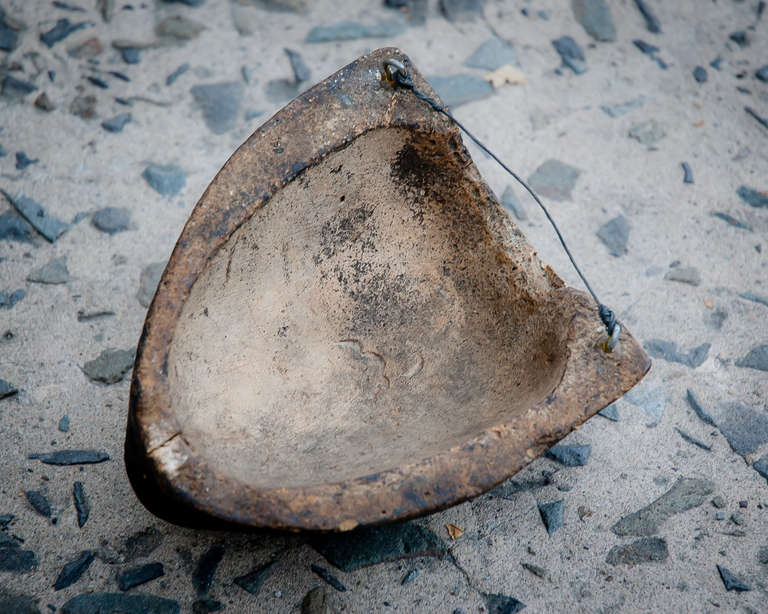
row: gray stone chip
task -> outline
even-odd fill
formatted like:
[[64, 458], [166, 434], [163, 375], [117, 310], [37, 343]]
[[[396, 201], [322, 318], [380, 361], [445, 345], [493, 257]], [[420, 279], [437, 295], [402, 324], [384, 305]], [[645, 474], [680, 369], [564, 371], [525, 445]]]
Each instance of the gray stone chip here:
[[197, 105], [202, 111], [204, 120], [209, 130], [215, 134], [222, 134], [234, 128], [239, 112], [244, 92], [244, 86], [239, 82], [223, 82], [213, 84], [197, 85], [191, 88], [191, 93]]
[[607, 563], [613, 565], [626, 565], [630, 566], [652, 562], [663, 562], [667, 559], [669, 554], [666, 539], [657, 537], [645, 537], [628, 544], [611, 548], [606, 558]]
[[558, 201], [570, 200], [572, 191], [581, 173], [579, 169], [555, 159], [549, 159], [540, 165], [529, 178], [528, 182], [532, 189], [540, 195]]
[[666, 136], [665, 130], [661, 123], [654, 119], [650, 119], [633, 125], [630, 129], [628, 135], [647, 147], [651, 147]]
[[165, 268], [166, 262], [156, 262], [148, 265], [142, 270], [139, 281], [139, 288], [137, 294], [137, 299], [144, 308], [149, 307]]
[[679, 478], [675, 483], [672, 488], [648, 505], [635, 512], [623, 517], [612, 526], [612, 531], [619, 536], [635, 535], [640, 536], [651, 536], [657, 533], [663, 524], [672, 516], [700, 506], [713, 491], [715, 486], [709, 480], [694, 478]]
[[67, 266], [67, 260], [66, 256], [55, 258], [42, 267], [32, 272], [27, 276], [27, 280], [34, 283], [53, 284], [61, 284], [66, 283], [69, 279], [69, 272]]
[[454, 75], [429, 77], [429, 81], [444, 104], [449, 107], [455, 107], [491, 96], [494, 92], [492, 85], [480, 77], [472, 74], [458, 74]]
[[629, 222], [625, 216], [619, 215], [605, 223], [600, 227], [597, 233], [597, 237], [603, 242], [608, 249], [610, 254], [616, 257], [624, 256], [627, 252], [627, 246], [630, 230], [630, 226]]
[[94, 227], [103, 232], [109, 234], [115, 234], [129, 229], [131, 216], [129, 211], [125, 208], [107, 207], [97, 211], [93, 216], [91, 220]]
[[85, 363], [83, 370], [87, 377], [94, 381], [101, 382], [107, 384], [113, 384], [122, 380], [125, 374], [133, 367], [135, 351], [133, 349], [127, 350], [122, 350], [110, 348], [105, 350], [96, 358]]
[[498, 37], [492, 37], [475, 50], [472, 54], [465, 62], [465, 66], [473, 68], [477, 68], [489, 71], [493, 71], [505, 65], [520, 66], [518, 57], [514, 48], [510, 43]]
[[350, 21], [346, 21], [334, 25], [324, 26], [317, 26], [312, 28], [305, 39], [307, 43], [318, 43], [353, 40], [364, 38], [388, 38], [396, 36], [405, 31], [405, 27], [401, 22], [393, 21], [379, 21], [369, 25]]
[[55, 242], [61, 235], [69, 229], [70, 225], [60, 220], [54, 216], [48, 215], [42, 205], [32, 199], [22, 195], [18, 195], [14, 197], [4, 190], [0, 190], [11, 203], [18, 212], [42, 235], [51, 243]]
[[609, 5], [603, 0], [572, 0], [572, 8], [575, 17], [591, 37], [598, 41], [610, 42], [616, 40], [616, 31]]
[[744, 357], [736, 362], [736, 366], [750, 368], [763, 371], [768, 371], [768, 344], [763, 344], [752, 348]]
[[142, 176], [152, 188], [162, 196], [171, 197], [179, 193], [184, 187], [186, 183], [186, 174], [182, 168], [175, 164], [160, 165], [152, 163], [147, 166], [143, 172]]

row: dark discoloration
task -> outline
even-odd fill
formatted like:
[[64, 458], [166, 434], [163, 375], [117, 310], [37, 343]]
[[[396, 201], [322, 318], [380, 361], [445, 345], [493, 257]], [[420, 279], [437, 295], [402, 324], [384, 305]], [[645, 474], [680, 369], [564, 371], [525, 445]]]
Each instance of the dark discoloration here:
[[[545, 298], [519, 297], [514, 309], [567, 323], [563, 339], [570, 357], [568, 367], [548, 404], [542, 402], [525, 414], [471, 437], [461, 447], [384, 471], [373, 481], [360, 477], [340, 483], [281, 489], [255, 488], [219, 474], [185, 445], [169, 399], [168, 380], [163, 370], [178, 317], [193, 285], [209, 261], [241, 225], [300, 172], [359, 137], [377, 128], [402, 128], [414, 132], [412, 150], [403, 152], [393, 170], [402, 174], [401, 188], [414, 197], [420, 184], [439, 196], [442, 190], [460, 192], [449, 200], [430, 198], [443, 216], [455, 216], [452, 238], [472, 247], [472, 236], [485, 242], [495, 240], [487, 226], [502, 222], [485, 220], [478, 201], [498, 205], [464, 150], [457, 129], [410, 94], [371, 79], [389, 56], [403, 60], [419, 89], [433, 97], [435, 92], [397, 49], [382, 49], [363, 57], [294, 100], [250, 137], [219, 173], [198, 204], [176, 246], [157, 293], [149, 309], [136, 358], [126, 436], [125, 459], [131, 483], [143, 503], [156, 515], [183, 525], [338, 530], [412, 517], [443, 508], [484, 492], [529, 463], [569, 431], [631, 388], [651, 368], [647, 356], [628, 332], [622, 333], [621, 352], [602, 356], [591, 338], [596, 322], [593, 305], [580, 293], [566, 288], [550, 269], [545, 269], [549, 288]], [[166, 443], [185, 458], [170, 475], [154, 453]], [[500, 286], [521, 274], [508, 258], [496, 272]], [[306, 129], [314, 125], [335, 126], [332, 134]], [[422, 205], [413, 197], [414, 219], [418, 221]], [[460, 283], [472, 284], [471, 276], [454, 275]], [[444, 165], [439, 179], [431, 169], [438, 163]], [[552, 356], [557, 346], [540, 350]], [[374, 274], [358, 266], [360, 276]], [[278, 140], [283, 153], [273, 151]]]

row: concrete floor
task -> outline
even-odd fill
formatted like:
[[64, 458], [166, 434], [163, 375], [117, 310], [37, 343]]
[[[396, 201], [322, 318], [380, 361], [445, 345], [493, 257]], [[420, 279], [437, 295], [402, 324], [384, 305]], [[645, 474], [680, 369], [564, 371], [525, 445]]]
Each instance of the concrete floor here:
[[[165, 575], [126, 592], [168, 598], [186, 612], [213, 611], [217, 600], [226, 612], [296, 612], [314, 586], [326, 605], [305, 603], [305, 611], [390, 612], [514, 612], [524, 604], [530, 612], [765, 612], [768, 593], [768, 487], [757, 470], [768, 449], [768, 367], [759, 350], [768, 337], [768, 263], [768, 179], [768, 130], [744, 109], [768, 118], [768, 84], [754, 75], [768, 60], [768, 18], [753, 0], [650, 2], [663, 31], [651, 34], [633, 1], [610, 2], [617, 40], [597, 43], [577, 21], [568, 1], [487, 1], [481, 19], [450, 21], [429, 1], [425, 25], [415, 25], [378, 2], [309, 0], [307, 12], [273, 12], [242, 1], [209, 0], [198, 7], [166, 2], [117, 3], [109, 22], [92, 0], [72, 0], [84, 13], [53, 6], [49, 1], [2, 0], [9, 29], [19, 33], [16, 49], [0, 53], [2, 73], [36, 86], [33, 92], [7, 81], [0, 102], [0, 188], [19, 204], [25, 195], [71, 226], [52, 243], [25, 227], [8, 198], [0, 197], [5, 235], [0, 241], [0, 335], [0, 377], [19, 391], [0, 400], [0, 514], [14, 515], [2, 534], [18, 544], [0, 544], [0, 563], [23, 568], [8, 551], [32, 551], [29, 571], [0, 571], [0, 602], [7, 611], [56, 611], [80, 593], [118, 593], [118, 574], [149, 562], [162, 562]], [[166, 260], [195, 202], [230, 154], [296, 90], [284, 46], [300, 52], [315, 83], [370, 49], [395, 44], [429, 77], [487, 73], [462, 63], [494, 34], [513, 43], [526, 84], [500, 86], [491, 96], [456, 107], [454, 114], [525, 178], [551, 158], [580, 170], [566, 179], [571, 195], [546, 201], [599, 295], [655, 356], [653, 370], [631, 395], [617, 402], [618, 422], [596, 415], [562, 443], [592, 446], [587, 465], [570, 467], [542, 457], [501, 487], [476, 499], [416, 521], [444, 541], [444, 554], [383, 562], [349, 572], [336, 568], [301, 536], [203, 532], [175, 527], [152, 516], [139, 504], [126, 478], [122, 455], [130, 376], [110, 385], [91, 380], [83, 368], [108, 348], [135, 349], [147, 308], [137, 298], [144, 269]], [[518, 187], [513, 188], [529, 219], [517, 223], [538, 252], [569, 284], [581, 287], [542, 215]], [[304, 40], [312, 27], [346, 20], [371, 25], [396, 19], [407, 25], [398, 35], [311, 44]], [[233, 82], [234, 112], [207, 122], [192, 86]], [[109, 454], [108, 462], [77, 466], [49, 466], [27, 455], [61, 449], [96, 449]], [[160, 195], [141, 175], [151, 163], [178, 166], [185, 184], [171, 196]], [[550, 41], [571, 35], [585, 52], [587, 71], [578, 75], [562, 64]], [[128, 229], [112, 234], [95, 228], [93, 214], [107, 206], [129, 211]], [[96, 557], [73, 585], [53, 590], [64, 565], [90, 550]], [[279, 561], [254, 596], [233, 580], [275, 558]], [[564, 500], [564, 526], [549, 536], [536, 505]], [[156, 25], [177, 14], [202, 24], [158, 43]], [[471, 145], [476, 164], [499, 196], [511, 181]], [[64, 17], [87, 24], [49, 47], [39, 38]], [[608, 227], [617, 257], [597, 235], [602, 226], [619, 215], [627, 221], [626, 244]], [[72, 496], [73, 482], [84, 484], [91, 515], [80, 529]], [[716, 566], [725, 567], [751, 591], [728, 590]], [[25, 492], [39, 492], [51, 506], [50, 518], [36, 511]], [[309, 565], [326, 569], [349, 589], [342, 593], [322, 580]], [[129, 111], [132, 120], [118, 132], [107, 131], [101, 123]], [[672, 491], [639, 520], [616, 522]], [[685, 398], [690, 389], [711, 421], [704, 422]], [[115, 44], [139, 50], [140, 62], [129, 64]], [[615, 118], [600, 107], [638, 101]], [[660, 48], [652, 57], [632, 43], [637, 38]], [[68, 50], [95, 36], [98, 40], [73, 58]], [[43, 91], [55, 109], [47, 111], [32, 104]], [[81, 108], [93, 106], [90, 120], [72, 113], [76, 97]], [[187, 62], [190, 68], [168, 86], [165, 78]], [[67, 263], [39, 274], [32, 273], [62, 256]], [[695, 183], [683, 183], [683, 161], [690, 163]], [[19, 169], [17, 151], [39, 161]], [[458, 525], [464, 533], [452, 540], [445, 525]], [[204, 580], [206, 562], [215, 572], [210, 588]], [[706, 83], [693, 78], [698, 65], [707, 70]], [[19, 289], [25, 296], [9, 309], [10, 296]], [[69, 431], [58, 430], [62, 416], [69, 416]], [[86, 612], [73, 602], [62, 611]]]

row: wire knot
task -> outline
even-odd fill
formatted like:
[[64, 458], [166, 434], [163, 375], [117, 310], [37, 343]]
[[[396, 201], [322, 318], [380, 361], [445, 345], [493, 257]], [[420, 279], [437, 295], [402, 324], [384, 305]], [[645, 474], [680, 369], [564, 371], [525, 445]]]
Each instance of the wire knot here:
[[615, 348], [618, 342], [619, 336], [621, 331], [621, 327], [618, 323], [615, 314], [610, 308], [603, 304], [598, 304], [598, 313], [600, 318], [606, 329], [609, 338], [604, 344], [604, 349], [609, 352]]
[[400, 61], [394, 58], [390, 58], [385, 61], [384, 66], [386, 79], [394, 86], [399, 86], [413, 90], [415, 86], [404, 64]]

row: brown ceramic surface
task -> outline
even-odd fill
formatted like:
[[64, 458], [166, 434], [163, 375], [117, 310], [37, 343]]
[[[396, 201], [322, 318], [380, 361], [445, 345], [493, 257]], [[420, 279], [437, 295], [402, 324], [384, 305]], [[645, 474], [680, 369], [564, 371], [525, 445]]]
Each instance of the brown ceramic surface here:
[[257, 527], [336, 530], [423, 514], [481, 493], [512, 474], [639, 381], [651, 365], [646, 355], [626, 330], [615, 353], [601, 352], [602, 330], [593, 304], [580, 292], [565, 287], [506, 216], [474, 167], [456, 129], [407, 91], [395, 91], [383, 78], [383, 61], [392, 56], [406, 62], [418, 88], [435, 95], [398, 49], [383, 49], [364, 56], [296, 99], [260, 128], [234, 154], [204, 193], [180, 237], [148, 314], [134, 372], [125, 459], [135, 491], [152, 512], [177, 523], [195, 525], [233, 524]]

